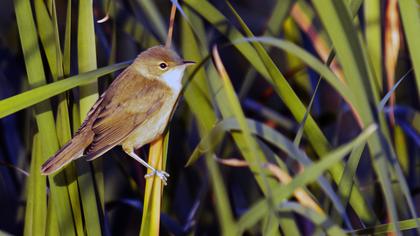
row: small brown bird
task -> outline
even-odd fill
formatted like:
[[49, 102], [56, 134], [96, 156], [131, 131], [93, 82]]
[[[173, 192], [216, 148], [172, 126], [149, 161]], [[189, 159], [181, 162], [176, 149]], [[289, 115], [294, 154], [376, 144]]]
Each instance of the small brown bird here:
[[57, 171], [74, 159], [85, 157], [88, 161], [92, 161], [117, 145], [122, 145], [123, 150], [137, 161], [152, 170], [152, 174], [144, 177], [156, 175], [166, 184], [168, 173], [154, 168], [136, 154], [134, 150], [157, 139], [164, 131], [175, 109], [182, 87], [181, 81], [186, 67], [195, 63], [190, 61], [185, 61], [172, 50], [161, 46], [155, 46], [141, 53], [130, 66], [125, 69], [113, 82], [93, 106], [75, 136], [52, 157], [43, 164], [41, 169], [42, 175], [48, 175]]

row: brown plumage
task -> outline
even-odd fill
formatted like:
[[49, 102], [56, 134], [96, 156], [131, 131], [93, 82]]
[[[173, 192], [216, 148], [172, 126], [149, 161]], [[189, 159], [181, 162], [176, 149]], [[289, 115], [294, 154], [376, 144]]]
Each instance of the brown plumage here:
[[135, 154], [134, 150], [156, 139], [163, 133], [176, 104], [181, 88], [181, 79], [185, 68], [193, 63], [183, 61], [173, 50], [158, 46], [149, 49], [139, 55], [132, 65], [126, 68], [102, 95], [88, 113], [87, 117], [73, 138], [52, 157], [43, 164], [41, 172], [46, 175], [53, 173], [61, 168], [71, 161], [84, 156], [88, 160], [93, 160], [117, 145], [122, 145], [125, 152], [141, 163], [149, 168], [165, 182], [168, 175], [166, 172], [156, 170]]

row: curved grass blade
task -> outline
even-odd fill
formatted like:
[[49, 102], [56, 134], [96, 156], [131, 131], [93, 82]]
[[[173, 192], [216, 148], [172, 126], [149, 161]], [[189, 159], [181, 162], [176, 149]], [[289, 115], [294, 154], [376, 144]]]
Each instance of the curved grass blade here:
[[[355, 94], [356, 103], [354, 105], [359, 112], [364, 125], [378, 121], [382, 131], [374, 134], [368, 143], [375, 171], [380, 181], [385, 198], [388, 211], [394, 224], [398, 221], [397, 208], [396, 204], [404, 207], [401, 202], [395, 202], [394, 194], [391, 188], [390, 176], [394, 171], [401, 172], [397, 162], [392, 166], [396, 169], [389, 168], [388, 160], [395, 160], [392, 155], [392, 147], [389, 142], [389, 131], [384, 117], [381, 113], [377, 113], [366, 101], [376, 104], [379, 104], [379, 92], [366, 56], [366, 50], [352, 22], [349, 10], [344, 3], [340, 1], [314, 0], [313, 3], [334, 45], [338, 57], [343, 67], [349, 86]], [[411, 207], [412, 203], [410, 194], [403, 193], [406, 199], [411, 212], [415, 214], [415, 210]], [[408, 188], [407, 184], [404, 178], [398, 177], [403, 191]], [[397, 231], [397, 234], [401, 233]]]
[[[274, 88], [277, 89], [280, 96], [295, 118], [297, 120], [302, 120], [306, 110], [304, 106], [292, 89], [260, 43], [256, 42], [252, 44], [254, 46], [259, 57], [264, 63], [263, 63], [275, 85]], [[319, 156], [323, 156], [327, 150], [329, 150], [330, 146], [327, 140], [316, 123], [311, 116], [309, 116], [305, 126], [305, 132], [309, 141]], [[352, 204], [359, 215], [369, 221], [373, 221], [374, 217], [372, 213], [365, 210], [369, 209], [366, 205], [364, 200], [359, 190], [355, 189], [352, 198]], [[248, 37], [253, 37], [253, 34], [230, 4], [228, 3], [230, 9], [242, 27]], [[335, 181], [338, 182], [343, 169], [343, 165], [340, 163], [333, 167], [330, 171]], [[356, 9], [358, 4], [360, 5], [361, 1], [354, 5]]]
[[307, 109], [303, 118], [299, 125], [298, 131], [293, 142], [297, 146], [299, 146], [303, 135], [304, 127], [306, 121], [308, 116], [310, 115], [310, 111], [312, 110], [313, 103], [317, 94], [319, 86], [321, 82], [321, 79], [319, 79], [315, 88], [309, 104], [308, 105]]
[[[292, 89], [280, 71], [274, 63], [264, 48], [261, 44], [257, 42], [253, 42], [252, 44], [268, 73], [274, 85], [274, 88], [277, 92], [283, 101], [292, 113], [296, 120], [300, 121], [303, 119], [306, 109], [296, 94]], [[310, 115], [305, 126], [305, 132], [312, 144], [317, 139], [317, 145], [313, 145], [313, 147], [317, 152], [318, 154], [326, 152], [330, 148], [327, 140], [313, 118]], [[234, 15], [237, 20], [248, 37], [254, 37], [254, 35], [228, 1], [227, 3], [229, 8]]]
[[272, 109], [249, 98], [247, 98], [243, 101], [243, 105], [247, 111], [248, 110], [249, 110], [254, 112], [265, 118], [270, 121], [275, 122], [276, 125], [288, 131], [292, 132], [296, 132], [296, 125], [294, 121]]
[[[391, 233], [396, 231], [393, 223], [389, 223], [391, 224], [384, 224], [378, 225], [364, 229], [357, 230], [353, 231], [349, 231], [349, 233], [353, 233], [359, 235], [371, 235], [373, 234], [378, 235], [382, 235], [387, 233]], [[416, 218], [412, 219], [404, 220], [397, 222], [399, 231], [403, 231], [417, 228], [417, 223], [420, 219], [420, 218]]]
[[[259, 137], [268, 143], [280, 149], [288, 155], [301, 163], [306, 167], [312, 165], [313, 163], [304, 152], [303, 152], [287, 138], [275, 130], [261, 123], [248, 119], [247, 120], [248, 126], [252, 134]], [[212, 152], [216, 146], [222, 139], [225, 132], [242, 131], [234, 118], [223, 120], [214, 127], [200, 142], [193, 152], [188, 161], [187, 166], [190, 165], [198, 159], [204, 153]], [[351, 225], [345, 212], [345, 210], [330, 184], [322, 175], [318, 180], [319, 184], [324, 191], [334, 204], [334, 205], [350, 229]]]
[[284, 40], [267, 37], [253, 37], [249, 38], [245, 38], [234, 41], [233, 44], [238, 44], [246, 42], [259, 42], [265, 44], [267, 44], [285, 51], [292, 54], [301, 60], [322, 76], [326, 80], [345, 100], [351, 104], [354, 103], [354, 97], [353, 93], [346, 84], [339, 80], [335, 74], [325, 65], [315, 57], [303, 49], [293, 43]]
[[[12, 97], [0, 100], [0, 119], [6, 116], [41, 102], [47, 99], [73, 88], [91, 83], [101, 76], [111, 73], [115, 71], [123, 68], [127, 66], [131, 62], [124, 62], [112, 65], [88, 72], [79, 74], [56, 82], [41, 86], [19, 94]], [[40, 77], [39, 73], [37, 76]]]
[[[204, 134], [208, 132], [216, 121], [216, 116], [213, 110], [208, 86], [206, 82], [206, 74], [202, 63], [201, 65], [197, 65], [198, 70], [194, 76], [195, 80], [188, 80], [184, 93], [185, 99], [197, 119], [200, 132], [200, 134]], [[216, 205], [215, 205], [222, 231], [226, 235], [232, 235], [236, 233], [236, 228], [231, 208], [219, 168], [218, 167], [212, 158], [206, 158], [206, 164], [209, 170], [212, 187], [216, 198]], [[200, 49], [194, 34], [193, 33], [193, 27], [197, 34], [202, 31], [203, 35], [196, 37], [200, 38], [204, 38], [203, 25], [200, 18], [197, 17], [190, 9], [186, 8], [184, 13], [193, 21], [187, 22], [187, 19], [182, 18], [181, 28], [182, 30], [182, 46], [184, 58], [188, 58], [189, 60], [202, 61], [202, 57], [200, 53]]]
[[[330, 147], [328, 142], [311, 116], [310, 115], [304, 128], [308, 139], [311, 143], [318, 155], [322, 156], [323, 151], [324, 151]], [[306, 110], [293, 91], [289, 93], [287, 88], [291, 88], [286, 81], [282, 85], [277, 88], [283, 88], [283, 91], [279, 94], [285, 93], [289, 96], [282, 96], [283, 100], [292, 112], [296, 120], [302, 120]], [[358, 188], [355, 188], [351, 199], [352, 205], [360, 217], [365, 219], [370, 222], [373, 222], [375, 217], [369, 209]], [[267, 69], [272, 78], [284, 78], [260, 43], [257, 42], [253, 44], [257, 51], [260, 57], [264, 62]], [[235, 11], [232, 6], [228, 3], [231, 11], [240, 23], [243, 29], [246, 33], [248, 37], [253, 37], [252, 33], [240, 17]], [[343, 169], [343, 165], [340, 163], [333, 167], [330, 171], [335, 181], [338, 182]], [[351, 5], [355, 10], [360, 6], [361, 1], [358, 1]], [[288, 100], [284, 100], [284, 97], [288, 99], [293, 98], [288, 105]], [[351, 95], [349, 99], [350, 105], [352, 100]], [[290, 103], [295, 102], [298, 101], [296, 104], [292, 105]], [[341, 204], [336, 206], [340, 208]], [[333, 58], [331, 54], [329, 58]], [[300, 105], [297, 108], [296, 105]]]
[[291, 202], [286, 202], [281, 204], [278, 208], [278, 212], [280, 213], [285, 212], [290, 212], [288, 211], [294, 212], [302, 216], [303, 217], [307, 218], [315, 224], [316, 226], [325, 230], [328, 235], [343, 235], [341, 236], [347, 235], [337, 224], [333, 222], [332, 218], [327, 217], [327, 216], [307, 207], [303, 207], [303, 206], [297, 203]]
[[398, 87], [403, 80], [414, 70], [412, 69], [409, 70], [409, 71], [405, 73], [399, 81], [393, 85], [393, 86], [382, 99], [379, 104], [378, 103], [377, 110], [380, 112], [382, 112], [386, 104], [390, 98], [391, 96]]
[[[311, 96], [313, 89], [312, 80], [310, 76], [309, 72], [303, 64], [301, 60], [293, 55], [286, 52], [285, 59], [285, 63], [286, 67], [289, 72], [284, 74], [286, 78], [290, 77], [294, 83], [307, 94]], [[300, 45], [304, 44], [300, 29], [291, 17], [290, 17], [285, 20], [283, 27], [284, 35], [284, 39]]]
[[[375, 131], [377, 129], [376, 125], [372, 125], [367, 128], [357, 137], [347, 144], [343, 145], [332, 151], [316, 163], [308, 167], [301, 173], [295, 176], [289, 184], [279, 186], [273, 189], [274, 203], [279, 204], [285, 199], [289, 198], [295, 189], [306, 185], [314, 181], [333, 165], [344, 158], [350, 150], [366, 141]], [[238, 223], [238, 227], [243, 230], [253, 225], [263, 217], [268, 207], [265, 199], [257, 202], [244, 214], [243, 214]]]
[[[216, 115], [213, 110], [209, 87], [206, 80], [206, 73], [204, 68], [204, 64], [201, 63], [196, 66], [197, 72], [193, 75], [194, 79], [185, 79], [183, 95], [192, 112], [197, 119], [199, 128], [203, 134], [208, 132], [216, 121]], [[181, 22], [181, 46], [184, 58], [198, 62], [203, 61], [203, 58], [200, 52], [200, 48], [191, 28], [189, 24], [182, 17]], [[192, 21], [195, 29], [203, 29], [204, 25], [199, 17], [189, 9], [186, 7], [185, 12]], [[185, 78], [190, 78], [192, 74], [191, 70], [187, 70]]]
[[[376, 217], [371, 208], [364, 199], [360, 192], [359, 188], [352, 189], [352, 194], [350, 199], [353, 209], [357, 212], [358, 216], [366, 222], [372, 224], [376, 221]], [[187, 166], [191, 165], [200, 155], [198, 150], [206, 152], [205, 150], [212, 150], [213, 146], [206, 145], [202, 142], [194, 152], [189, 159], [186, 165]], [[326, 180], [322, 183], [324, 183], [324, 189], [329, 195], [336, 203], [336, 208], [341, 209], [339, 212], [345, 212], [340, 203], [340, 202], [332, 190], [332, 188], [329, 188]], [[334, 168], [330, 170], [337, 183], [339, 182], [344, 169], [343, 165], [338, 165], [339, 168]], [[223, 136], [224, 132], [217, 131], [213, 130], [210, 134], [211, 140], [215, 143], [219, 143]], [[208, 56], [201, 61], [197, 67], [190, 76], [188, 80], [193, 76], [208, 58]], [[214, 85], [217, 91], [221, 90], [219, 89], [220, 85]], [[305, 161], [310, 159], [304, 159], [300, 161], [305, 163]], [[277, 142], [275, 141], [271, 143], [276, 146]], [[225, 99], [221, 97], [220, 101], [225, 101]], [[209, 141], [205, 141], [204, 143], [209, 143]], [[214, 128], [217, 129], [217, 126]]]
[[[250, 165], [250, 169], [255, 171], [256, 170], [261, 173], [263, 173], [261, 166], [261, 164], [266, 160], [261, 150], [252, 136], [246, 121], [245, 116], [241, 108], [239, 100], [235, 94], [233, 86], [221, 60], [216, 45], [213, 49], [213, 53], [215, 64], [219, 74], [221, 81], [221, 85], [225, 94], [226, 98], [222, 103], [227, 104], [226, 108], [232, 109], [230, 110], [231, 115], [236, 118], [241, 129], [243, 134], [242, 135], [243, 140], [242, 144], [247, 150], [248, 155], [244, 155], [244, 157]], [[264, 192], [269, 194], [269, 186], [265, 175], [262, 175], [262, 178], [257, 176], [257, 181], [259, 181], [261, 187]], [[222, 106], [221, 100], [219, 100], [219, 106]], [[243, 151], [244, 149], [240, 149]]]
[[[343, 173], [337, 188], [340, 193], [340, 196], [342, 204], [346, 207], [349, 201], [354, 184], [354, 178], [356, 175], [356, 173], [361, 157], [366, 144], [361, 144], [361, 145], [354, 148], [351, 153], [349, 157]], [[335, 219], [339, 219], [338, 216], [333, 215], [332, 218]]]
[[[287, 18], [289, 11], [293, 4], [293, 1], [289, 0], [285, 0], [281, 1], [276, 1], [270, 16], [264, 29], [264, 36], [278, 36], [281, 31], [286, 18]], [[244, 77], [244, 80], [239, 91], [239, 97], [242, 101], [242, 99], [248, 92], [256, 78], [257, 73], [254, 67], [249, 68]], [[271, 50], [268, 47], [267, 50]]]

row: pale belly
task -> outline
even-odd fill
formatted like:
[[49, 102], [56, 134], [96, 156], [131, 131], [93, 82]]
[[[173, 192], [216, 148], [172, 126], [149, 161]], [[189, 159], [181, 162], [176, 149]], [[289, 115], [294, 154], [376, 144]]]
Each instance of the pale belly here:
[[165, 102], [161, 109], [156, 113], [151, 118], [147, 119], [126, 138], [122, 143], [123, 149], [129, 148], [133, 148], [138, 149], [147, 144], [155, 140], [164, 132], [169, 120], [172, 110], [172, 109], [176, 102], [178, 96], [174, 96], [170, 98]]

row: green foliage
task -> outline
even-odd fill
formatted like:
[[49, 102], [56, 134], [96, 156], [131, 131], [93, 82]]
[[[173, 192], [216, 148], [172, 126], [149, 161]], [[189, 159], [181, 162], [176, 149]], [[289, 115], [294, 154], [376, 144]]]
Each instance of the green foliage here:
[[[24, 200], [23, 214], [16, 217], [16, 225], [24, 225], [19, 231], [25, 235], [40, 235], [175, 234], [210, 234], [237, 235], [246, 233], [267, 235], [326, 234], [330, 235], [402, 233], [420, 231], [420, 224], [416, 211], [419, 206], [414, 200], [418, 184], [410, 178], [418, 178], [419, 131], [420, 55], [418, 31], [420, 19], [416, 0], [398, 1], [401, 29], [408, 49], [398, 45], [400, 56], [394, 69], [399, 82], [387, 84], [384, 78], [386, 60], [391, 60], [382, 50], [390, 44], [382, 37], [389, 20], [383, 11], [389, 3], [381, 1], [334, 1], [330, 0], [261, 2], [247, 1], [250, 5], [267, 5], [269, 10], [250, 11], [245, 3], [195, 0], [173, 1], [178, 6], [173, 47], [187, 60], [197, 61], [196, 66], [187, 71], [184, 79], [183, 98], [160, 147], [151, 146], [151, 155], [163, 156], [160, 165], [172, 172], [167, 188], [153, 180], [145, 183], [142, 170], [117, 150], [106, 153], [111, 157], [89, 163], [81, 160], [72, 163], [62, 171], [49, 177], [40, 175], [40, 166], [71, 138], [98, 97], [116, 76], [108, 76], [126, 67], [130, 62], [114, 63], [130, 59], [149, 46], [165, 42], [170, 1], [107, 1], [70, 1], [41, 1], [13, 0], [19, 44], [13, 45], [8, 37], [0, 35], [0, 48], [5, 43], [23, 63], [14, 77], [4, 84], [11, 85], [13, 79], [29, 86], [21, 86], [19, 93], [0, 100], [0, 121], [16, 116], [23, 117], [26, 123], [13, 131], [20, 137], [25, 137], [26, 142], [19, 151], [29, 154], [12, 157], [13, 168], [29, 169], [29, 177], [15, 178]], [[303, 192], [318, 207], [312, 208], [296, 195]], [[110, 16], [109, 20], [100, 24], [96, 22], [99, 15]], [[0, 80], [6, 75], [4, 67], [0, 65]], [[395, 105], [388, 105], [393, 96], [397, 96]], [[290, 182], [277, 177], [279, 173], [289, 178]], [[0, 123], [0, 130], [6, 130], [4, 123]], [[128, 211], [120, 205], [130, 206]], [[5, 150], [10, 146], [4, 141]], [[26, 109], [32, 112], [18, 112]]]

